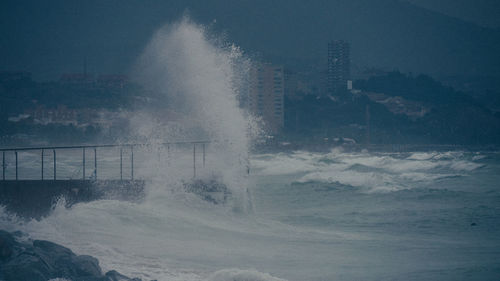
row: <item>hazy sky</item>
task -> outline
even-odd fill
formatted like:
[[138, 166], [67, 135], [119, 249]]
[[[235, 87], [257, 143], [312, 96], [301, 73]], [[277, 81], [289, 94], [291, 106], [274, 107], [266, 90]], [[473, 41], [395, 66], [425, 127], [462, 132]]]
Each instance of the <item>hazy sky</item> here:
[[500, 28], [500, 0], [405, 0], [419, 6], [439, 12], [487, 27], [496, 28]]
[[[258, 0], [84, 0], [53, 0], [47, 1], [31, 0], [0, 0], [0, 70], [23, 70], [33, 72], [35, 79], [57, 79], [62, 73], [82, 71], [85, 56], [89, 71], [95, 73], [126, 73], [156, 30], [163, 25], [179, 19], [186, 10], [190, 11], [195, 21], [210, 25], [216, 19], [215, 29], [248, 52], [263, 55], [265, 60], [292, 68], [315, 63], [320, 65], [325, 61], [327, 41], [337, 39], [345, 40], [351, 43], [353, 65], [361, 70], [366, 67], [378, 67], [418, 73], [437, 74], [491, 74], [500, 75], [500, 57], [497, 50], [500, 45], [500, 29], [481, 28], [471, 22], [485, 26], [500, 26], [498, 15], [500, 0]], [[408, 1], [439, 12], [432, 12], [408, 3]], [[469, 21], [464, 22], [441, 14], [454, 16]]]

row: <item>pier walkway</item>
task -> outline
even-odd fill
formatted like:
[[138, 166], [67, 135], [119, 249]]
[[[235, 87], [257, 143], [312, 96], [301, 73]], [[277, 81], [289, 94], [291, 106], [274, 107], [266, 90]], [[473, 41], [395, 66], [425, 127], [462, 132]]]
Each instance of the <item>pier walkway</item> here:
[[0, 203], [6, 210], [27, 218], [39, 218], [49, 213], [54, 204], [63, 195], [67, 207], [76, 203], [96, 200], [102, 198], [128, 200], [134, 201], [144, 197], [144, 179], [139, 177], [135, 173], [137, 162], [134, 158], [134, 154], [146, 150], [150, 151], [156, 149], [155, 155], [170, 156], [170, 149], [182, 147], [183, 153], [192, 153], [192, 163], [183, 169], [192, 169], [192, 177], [196, 178], [198, 169], [206, 165], [206, 148], [210, 141], [179, 141], [181, 142], [109, 144], [66, 146], [23, 147], [0, 148], [2, 160], [2, 172], [0, 180]]

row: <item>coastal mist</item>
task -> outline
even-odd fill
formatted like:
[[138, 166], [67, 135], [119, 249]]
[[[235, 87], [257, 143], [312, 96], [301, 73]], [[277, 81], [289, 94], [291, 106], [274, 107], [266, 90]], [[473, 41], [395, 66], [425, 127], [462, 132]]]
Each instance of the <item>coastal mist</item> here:
[[[242, 50], [205, 26], [185, 17], [157, 30], [136, 60], [131, 72], [136, 82], [153, 94], [143, 97], [141, 105], [127, 113], [130, 135], [122, 135], [119, 142], [147, 144], [134, 146], [134, 179], [144, 180], [144, 194], [130, 201], [111, 196], [66, 207], [65, 197], [60, 199], [49, 214], [38, 220], [26, 220], [0, 208], [0, 226], [4, 231], [21, 231], [20, 240], [40, 239], [52, 241], [67, 247], [79, 255], [90, 255], [97, 258], [103, 271], [113, 270], [142, 280], [213, 281], [437, 280], [497, 280], [500, 275], [500, 172], [500, 153], [490, 150], [471, 150], [460, 147], [448, 152], [440, 146], [425, 151], [407, 150], [392, 151], [355, 144], [347, 137], [334, 145], [325, 145], [329, 138], [317, 137], [319, 144], [308, 151], [303, 147], [294, 150], [289, 142], [272, 141], [272, 145], [258, 152], [251, 152], [256, 140], [263, 135], [259, 120], [240, 105], [248, 91], [248, 81], [253, 63]], [[99, 179], [117, 177], [121, 151], [106, 154], [103, 148], [98, 157]], [[79, 149], [73, 158], [58, 154], [58, 174], [79, 167], [81, 154]], [[347, 104], [345, 100], [307, 95], [305, 100], [313, 109], [329, 102], [339, 106]], [[29, 163], [38, 163], [39, 154], [26, 152], [20, 156], [21, 170], [27, 174]], [[125, 145], [124, 164], [126, 180], [130, 179], [131, 149]], [[366, 107], [351, 106], [348, 110], [360, 112], [363, 120]], [[379, 107], [371, 106], [374, 121]], [[308, 128], [320, 124], [309, 118]], [[39, 175], [38, 166], [33, 165], [34, 174]], [[305, 117], [315, 116], [312, 110]]]

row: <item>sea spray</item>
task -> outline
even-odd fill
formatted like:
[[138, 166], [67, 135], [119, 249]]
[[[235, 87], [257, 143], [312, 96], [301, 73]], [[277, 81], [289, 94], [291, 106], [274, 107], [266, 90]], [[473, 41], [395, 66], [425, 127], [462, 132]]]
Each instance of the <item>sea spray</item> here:
[[[258, 130], [253, 118], [239, 106], [240, 98], [244, 93], [251, 62], [243, 56], [239, 48], [234, 45], [221, 42], [220, 38], [211, 35], [206, 26], [193, 23], [188, 17], [184, 17], [180, 22], [166, 25], [157, 31], [139, 59], [135, 68], [138, 79], [147, 89], [161, 94], [164, 98], [163, 108], [156, 122], [140, 113], [134, 120], [138, 133], [153, 142], [160, 142], [175, 139], [193, 139], [210, 140], [210, 145], [204, 148], [210, 156], [206, 168], [197, 174], [197, 178], [215, 178], [227, 185], [233, 195], [233, 199], [247, 201], [246, 194], [249, 150], [252, 138]], [[177, 183], [187, 179], [193, 175], [170, 166], [160, 173], [161, 182]], [[145, 124], [136, 120], [145, 120]]]

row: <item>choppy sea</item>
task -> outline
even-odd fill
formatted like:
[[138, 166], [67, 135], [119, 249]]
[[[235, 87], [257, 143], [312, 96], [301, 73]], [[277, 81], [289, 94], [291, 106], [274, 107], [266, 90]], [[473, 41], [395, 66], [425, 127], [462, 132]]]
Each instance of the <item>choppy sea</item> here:
[[145, 279], [172, 280], [357, 280], [500, 280], [500, 152], [468, 152], [464, 151], [397, 153], [355, 152], [333, 150], [327, 153], [299, 151], [285, 153], [259, 154], [251, 156], [246, 199], [251, 207], [243, 211], [229, 204], [212, 204], [191, 193], [169, 187], [169, 182], [155, 181], [149, 182], [146, 198], [139, 202], [104, 200], [77, 204], [67, 209], [60, 203], [50, 215], [39, 221], [26, 221], [0, 211], [0, 228], [12, 231], [21, 230], [34, 239], [46, 239], [68, 247], [78, 254], [87, 254], [97, 257], [104, 270], [114, 269], [124, 274]]

